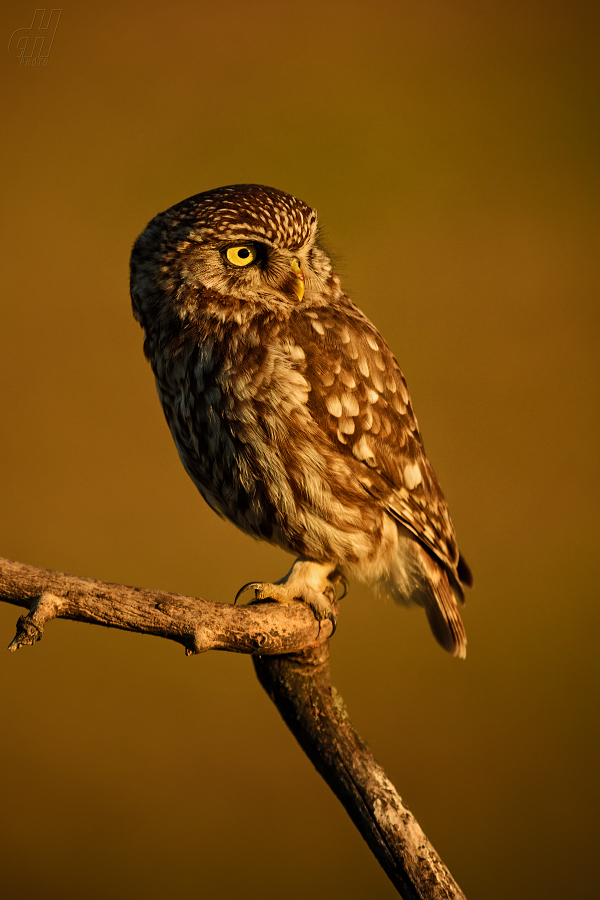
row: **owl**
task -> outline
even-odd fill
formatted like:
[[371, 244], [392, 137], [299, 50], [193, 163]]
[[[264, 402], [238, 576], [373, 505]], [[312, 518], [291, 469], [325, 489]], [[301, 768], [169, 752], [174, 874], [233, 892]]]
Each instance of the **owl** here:
[[465, 657], [467, 640], [457, 604], [464, 602], [463, 585], [472, 585], [471, 572], [459, 552], [446, 501], [426, 455], [403, 373], [383, 337], [343, 291], [327, 255], [319, 243], [316, 211], [297, 198], [272, 187], [245, 184], [217, 188], [184, 200], [152, 219], [135, 243], [131, 258], [131, 293], [134, 315], [145, 331], [144, 350], [152, 368], [164, 413], [185, 470], [211, 508], [249, 534], [276, 545], [297, 556], [288, 574], [275, 583], [251, 582], [257, 598], [285, 602], [295, 598], [306, 602], [319, 620], [332, 616], [331, 603], [337, 583], [353, 576], [387, 592], [397, 601], [423, 606], [435, 638], [451, 655]]

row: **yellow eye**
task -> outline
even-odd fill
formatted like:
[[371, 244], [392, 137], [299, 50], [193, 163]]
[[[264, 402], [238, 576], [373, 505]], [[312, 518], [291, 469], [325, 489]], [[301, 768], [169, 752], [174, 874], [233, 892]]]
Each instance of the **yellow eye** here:
[[249, 265], [255, 261], [258, 255], [255, 246], [251, 245], [242, 245], [228, 248], [226, 251], [227, 260], [233, 265], [239, 267], [244, 267]]

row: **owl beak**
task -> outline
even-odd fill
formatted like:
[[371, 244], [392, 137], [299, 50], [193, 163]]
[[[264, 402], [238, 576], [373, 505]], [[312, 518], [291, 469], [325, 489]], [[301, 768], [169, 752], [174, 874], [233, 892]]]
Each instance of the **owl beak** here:
[[305, 287], [304, 280], [304, 275], [301, 269], [300, 262], [294, 257], [291, 262], [291, 268], [294, 275], [294, 279], [292, 289], [298, 301], [303, 299]]

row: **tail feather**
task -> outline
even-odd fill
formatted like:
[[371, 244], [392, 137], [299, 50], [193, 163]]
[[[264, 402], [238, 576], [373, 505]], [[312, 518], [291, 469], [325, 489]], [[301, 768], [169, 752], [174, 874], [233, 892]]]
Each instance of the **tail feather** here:
[[[459, 611], [458, 603], [464, 603], [464, 596], [461, 584], [455, 574], [446, 570], [412, 535], [402, 536], [384, 584], [396, 601], [407, 604], [415, 603], [424, 608], [432, 632], [439, 644], [448, 652], [460, 658], [466, 658], [467, 637]], [[464, 583], [468, 583], [467, 576], [468, 568], [465, 563], [456, 574], [465, 576]]]
[[[441, 646], [454, 656], [465, 659], [467, 642], [466, 634], [457, 603], [457, 594], [452, 588], [446, 571], [435, 561], [431, 557], [424, 548], [419, 547], [419, 554], [428, 580], [422, 585], [420, 593], [429, 624], [436, 639]], [[462, 590], [459, 591], [458, 598], [462, 600]]]
[[469, 587], [473, 587], [473, 576], [471, 570], [463, 556], [459, 554], [459, 558], [457, 566], [457, 573], [458, 577], [462, 583]]
[[425, 610], [430, 627], [438, 643], [448, 652], [457, 657], [465, 659], [466, 655], [467, 639], [463, 623], [445, 573], [443, 573], [443, 577], [432, 593], [425, 598]]
[[467, 643], [466, 633], [459, 611], [459, 604], [464, 604], [464, 594], [461, 582], [467, 585], [473, 584], [469, 568], [461, 556], [456, 572], [449, 570], [439, 561], [407, 530], [398, 528], [398, 542], [386, 573], [379, 583], [382, 588], [390, 593], [396, 601], [405, 604], [416, 604], [424, 608], [430, 626], [434, 636], [440, 645], [453, 656], [465, 659]]

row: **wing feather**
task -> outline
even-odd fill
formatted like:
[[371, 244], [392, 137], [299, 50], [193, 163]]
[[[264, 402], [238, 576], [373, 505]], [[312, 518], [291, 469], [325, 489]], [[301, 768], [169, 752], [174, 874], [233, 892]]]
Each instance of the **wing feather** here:
[[446, 501], [426, 454], [404, 377], [394, 356], [384, 339], [364, 314], [346, 298], [343, 306], [302, 311], [290, 322], [296, 339], [302, 346], [306, 355], [306, 374], [311, 385], [308, 406], [312, 416], [343, 455], [366, 492], [378, 500], [390, 514], [410, 530], [434, 556], [455, 575], [463, 576], [468, 568], [464, 563], [459, 568], [459, 552]]

